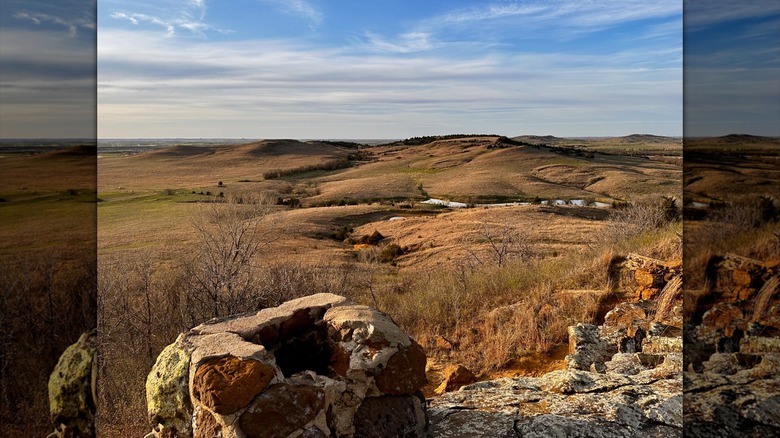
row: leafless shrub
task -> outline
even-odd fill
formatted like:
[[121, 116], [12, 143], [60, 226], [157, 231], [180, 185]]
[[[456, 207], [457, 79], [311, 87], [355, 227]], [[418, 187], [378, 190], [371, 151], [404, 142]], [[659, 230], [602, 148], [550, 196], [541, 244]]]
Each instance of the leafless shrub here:
[[212, 317], [231, 314], [235, 309], [233, 305], [237, 298], [252, 295], [253, 272], [255, 268], [253, 258], [273, 241], [272, 234], [275, 227], [268, 218], [268, 209], [260, 205], [240, 205], [233, 203], [213, 203], [205, 206], [204, 210], [192, 222], [198, 237], [198, 243], [195, 259], [185, 264], [185, 270], [190, 283], [188, 287], [192, 294], [192, 298], [198, 305], [211, 308]]
[[613, 241], [618, 241], [625, 240], [644, 232], [659, 228], [665, 224], [665, 212], [659, 202], [646, 201], [628, 205], [614, 210], [609, 219], [610, 223], [606, 231], [609, 238]]
[[[506, 224], [498, 226], [485, 222], [481, 222], [476, 232], [465, 236], [462, 240], [462, 246], [468, 254], [470, 265], [475, 266], [484, 266], [491, 265], [499, 267], [505, 266], [507, 262], [513, 259], [527, 260], [533, 257], [534, 253], [530, 235], [522, 230], [512, 227]], [[480, 251], [479, 247], [486, 248]]]

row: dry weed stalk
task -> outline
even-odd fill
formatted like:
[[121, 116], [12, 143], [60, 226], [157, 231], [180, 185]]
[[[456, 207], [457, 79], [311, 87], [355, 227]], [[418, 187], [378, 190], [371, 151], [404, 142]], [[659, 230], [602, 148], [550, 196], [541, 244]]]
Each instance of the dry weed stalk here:
[[767, 280], [757, 294], [754, 305], [751, 321], [759, 321], [763, 319], [768, 311], [771, 303], [780, 290], [780, 276], [775, 275]]
[[674, 306], [675, 302], [681, 298], [682, 290], [682, 276], [676, 275], [669, 281], [667, 283], [659, 294], [657, 308], [654, 320], [656, 322], [664, 321], [671, 311]]

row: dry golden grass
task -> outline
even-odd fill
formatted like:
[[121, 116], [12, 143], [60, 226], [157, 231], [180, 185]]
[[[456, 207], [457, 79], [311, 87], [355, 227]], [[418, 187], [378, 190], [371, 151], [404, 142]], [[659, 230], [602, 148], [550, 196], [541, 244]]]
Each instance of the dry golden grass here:
[[95, 270], [95, 176], [94, 159], [88, 155], [95, 148], [76, 147], [35, 155], [10, 154], [0, 157], [0, 277], [0, 326], [3, 333], [0, 360], [0, 436], [43, 436], [52, 429], [48, 421], [47, 388], [48, 378], [61, 353], [84, 332], [94, 328], [96, 292], [93, 277]]

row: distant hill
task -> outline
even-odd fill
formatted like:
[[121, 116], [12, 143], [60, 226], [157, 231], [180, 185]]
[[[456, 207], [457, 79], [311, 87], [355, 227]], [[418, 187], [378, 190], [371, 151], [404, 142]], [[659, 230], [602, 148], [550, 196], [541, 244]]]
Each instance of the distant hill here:
[[679, 140], [672, 137], [660, 136], [648, 134], [631, 134], [626, 136], [609, 138], [603, 139], [599, 142], [604, 143], [627, 144], [635, 144], [639, 143], [646, 144], [654, 144], [674, 142]]
[[571, 142], [571, 140], [557, 137], [550, 135], [539, 136], [537, 135], [523, 135], [521, 136], [517, 136], [512, 138], [513, 140], [530, 144], [538, 144], [557, 145]]

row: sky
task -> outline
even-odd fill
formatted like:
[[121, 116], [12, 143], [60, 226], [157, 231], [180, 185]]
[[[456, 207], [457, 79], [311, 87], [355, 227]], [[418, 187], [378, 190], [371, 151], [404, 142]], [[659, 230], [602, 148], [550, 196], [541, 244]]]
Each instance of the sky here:
[[[768, 121], [776, 114], [780, 87], [772, 75], [778, 71], [777, 33], [779, 18], [777, 0], [723, 1], [685, 0], [685, 62], [683, 58], [683, 3], [679, 0], [481, 0], [375, 1], [319, 0], [62, 0], [0, 0], [0, 93], [1, 137], [77, 137], [95, 130], [94, 102], [94, 44], [97, 33], [97, 131], [100, 138], [389, 138], [458, 133], [494, 133], [504, 135], [610, 136], [636, 133], [718, 135], [750, 131], [758, 135], [779, 135]], [[687, 84], [683, 92], [683, 61]]]
[[685, 2], [684, 75], [684, 136], [697, 137], [708, 137], [732, 134], [745, 134], [780, 137], [780, 0], [690, 0]]
[[206, 138], [390, 138], [459, 133], [531, 134], [569, 136], [625, 135], [635, 133], [682, 135], [682, 6], [680, 0], [636, 1], [615, 0], [461, 1], [234, 0], [229, 2], [212, 0], [98, 0], [98, 130], [100, 138], [171, 137]]
[[91, 0], [0, 0], [0, 138], [95, 138], [96, 134], [96, 48], [96, 27], [95, 2]]

